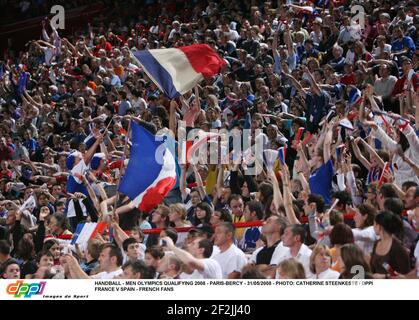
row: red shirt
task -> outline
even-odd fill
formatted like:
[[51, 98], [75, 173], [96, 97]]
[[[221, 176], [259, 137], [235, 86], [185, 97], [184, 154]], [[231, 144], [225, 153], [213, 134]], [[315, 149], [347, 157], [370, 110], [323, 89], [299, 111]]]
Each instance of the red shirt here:
[[[393, 96], [401, 93], [405, 91], [405, 85], [407, 77], [407, 75], [402, 76], [404, 77], [399, 78], [395, 84], [392, 94]], [[419, 77], [418, 73], [415, 73], [412, 78], [412, 82], [415, 93], [418, 90], [419, 86]]]
[[13, 171], [9, 170], [5, 169], [7, 170], [2, 170], [0, 173], [0, 179], [4, 178], [5, 177], [9, 178], [10, 180], [12, 177], [12, 172]]
[[349, 74], [346, 74], [342, 76], [340, 82], [345, 85], [355, 85], [356, 83], [355, 74], [353, 73]]
[[13, 152], [13, 148], [9, 146], [0, 146], [0, 161], [5, 160], [10, 160], [12, 158]]

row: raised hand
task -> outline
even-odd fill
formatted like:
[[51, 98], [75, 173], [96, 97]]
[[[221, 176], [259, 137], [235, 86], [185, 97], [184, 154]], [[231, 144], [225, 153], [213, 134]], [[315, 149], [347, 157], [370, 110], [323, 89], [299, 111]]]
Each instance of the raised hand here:
[[44, 221], [46, 217], [48, 217], [50, 215], [50, 211], [48, 207], [47, 206], [43, 206], [40, 211], [39, 218], [40, 221]]

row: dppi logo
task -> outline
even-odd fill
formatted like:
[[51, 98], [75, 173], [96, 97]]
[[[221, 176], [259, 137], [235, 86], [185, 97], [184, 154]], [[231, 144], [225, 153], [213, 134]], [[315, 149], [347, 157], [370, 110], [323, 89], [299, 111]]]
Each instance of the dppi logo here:
[[34, 295], [38, 295], [42, 294], [45, 288], [46, 282], [32, 283], [23, 283], [23, 281], [18, 281], [15, 283], [13, 283], [7, 286], [7, 294], [14, 295], [15, 298], [19, 298], [23, 296], [25, 298], [31, 298], [33, 294]]

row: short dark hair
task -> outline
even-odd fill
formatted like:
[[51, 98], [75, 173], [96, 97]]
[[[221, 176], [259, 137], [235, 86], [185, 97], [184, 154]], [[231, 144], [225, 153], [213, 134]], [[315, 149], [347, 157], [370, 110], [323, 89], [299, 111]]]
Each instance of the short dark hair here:
[[107, 243], [103, 245], [101, 249], [101, 253], [104, 249], [110, 248], [109, 252], [109, 256], [110, 258], [115, 257], [117, 258], [117, 266], [121, 266], [123, 262], [123, 256], [121, 251], [119, 247], [115, 246], [114, 244]]
[[37, 259], [36, 260], [38, 264], [43, 256], [47, 256], [53, 259], [54, 261], [54, 257], [52, 253], [48, 250], [43, 250], [37, 255]]
[[151, 247], [150, 247], [145, 250], [145, 254], [149, 254], [155, 259], [160, 259], [164, 257], [164, 252], [162, 248], [158, 246], [153, 246]]
[[136, 244], [137, 242], [137, 240], [133, 238], [130, 237], [130, 238], [125, 239], [122, 244], [122, 246], [125, 253], [128, 249], [128, 246], [131, 244]]
[[354, 238], [352, 230], [349, 226], [344, 223], [337, 223], [333, 228], [330, 234], [330, 239], [331, 245], [343, 245], [349, 243], [354, 243]]
[[20, 269], [20, 265], [17, 260], [13, 259], [9, 259], [4, 262], [4, 263], [0, 265], [0, 278], [2, 278], [4, 273], [6, 272], [7, 268], [11, 265], [15, 264], [19, 266], [19, 270]]
[[365, 228], [373, 225], [374, 223], [375, 216], [377, 213], [377, 211], [375, 207], [369, 204], [363, 203], [357, 207], [362, 216], [367, 216], [367, 217], [363, 226]]
[[145, 263], [145, 262], [138, 260], [134, 261], [129, 261], [125, 263], [122, 267], [123, 270], [127, 269], [125, 268], [131, 267], [134, 274], [135, 273], [140, 273], [141, 275], [141, 279], [153, 279], [154, 275], [154, 273], [150, 269]]
[[256, 212], [256, 215], [258, 220], [262, 220], [264, 216], [264, 209], [262, 205], [259, 201], [250, 201], [245, 205], [248, 206], [250, 212]]
[[204, 258], [210, 258], [213, 252], [213, 246], [212, 242], [209, 239], [205, 238], [201, 238], [198, 244], [199, 249], [200, 248], [204, 248], [204, 250], [203, 254]]
[[10, 254], [11, 250], [10, 244], [5, 240], [0, 240], [0, 253], [4, 255], [6, 255]]
[[406, 181], [402, 183], [402, 189], [408, 190], [408, 189], [412, 187], [416, 187], [419, 185], [416, 182], [412, 181]]
[[352, 200], [350, 194], [346, 191], [337, 191], [332, 194], [332, 197], [339, 200], [338, 204], [340, 205], [344, 205], [344, 206], [348, 205], [352, 203]]
[[392, 212], [387, 210], [383, 210], [378, 213], [375, 218], [375, 223], [381, 226], [385, 231], [386, 232], [392, 235], [399, 233], [402, 229], [403, 225], [400, 216], [397, 215], [392, 213]]
[[229, 206], [232, 200], [243, 200], [242, 196], [237, 194], [232, 194], [228, 200], [228, 201]]
[[383, 184], [380, 189], [379, 192], [385, 198], [390, 198], [397, 197], [397, 194], [396, 190], [392, 184]]
[[232, 220], [232, 216], [229, 210], [225, 208], [221, 208], [223, 209], [219, 210], [220, 214], [221, 214], [220, 219], [221, 221], [226, 222], [230, 222], [231, 224]]
[[303, 243], [304, 243], [306, 235], [306, 231], [304, 227], [303, 226], [298, 224], [293, 224], [295, 225], [291, 225], [291, 232], [292, 232], [294, 236], [300, 236], [300, 242]]
[[325, 203], [324, 199], [321, 195], [315, 194], [310, 194], [308, 197], [308, 203], [315, 203], [317, 212], [322, 213], [325, 211]]
[[390, 211], [395, 214], [401, 217], [404, 209], [404, 204], [402, 200], [401, 199], [392, 197], [393, 198], [386, 198], [384, 202], [384, 209]]

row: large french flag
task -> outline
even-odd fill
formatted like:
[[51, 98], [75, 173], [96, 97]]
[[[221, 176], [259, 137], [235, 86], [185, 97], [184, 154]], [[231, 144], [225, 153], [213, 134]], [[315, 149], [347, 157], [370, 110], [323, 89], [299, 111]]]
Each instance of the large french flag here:
[[159, 139], [142, 127], [134, 122], [132, 122], [132, 145], [129, 163], [118, 190], [128, 196], [139, 209], [144, 212], [148, 212], [158, 205], [173, 187], [176, 182], [176, 171], [175, 158], [168, 148], [163, 139]]
[[173, 99], [185, 93], [194, 87], [205, 78], [211, 77], [219, 73], [220, 68], [227, 63], [209, 46], [205, 44], [194, 44], [194, 45], [175, 48], [146, 50], [136, 51], [133, 53], [135, 57], [141, 65], [146, 73], [155, 84], [171, 99]]

